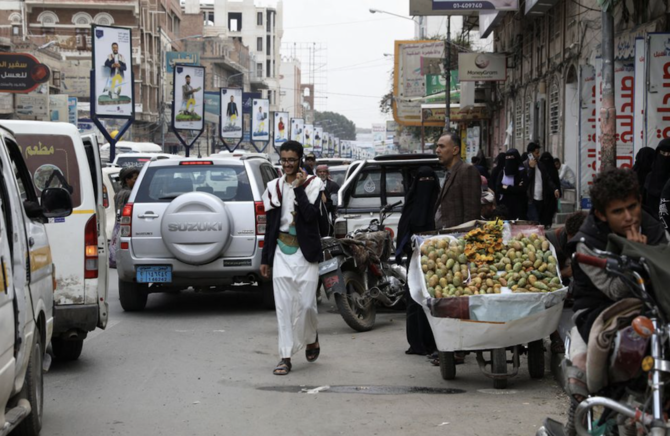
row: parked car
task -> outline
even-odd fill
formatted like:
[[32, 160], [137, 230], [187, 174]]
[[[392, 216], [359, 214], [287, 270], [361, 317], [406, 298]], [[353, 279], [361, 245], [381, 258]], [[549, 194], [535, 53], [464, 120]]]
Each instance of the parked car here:
[[22, 435], [37, 436], [41, 431], [44, 400], [43, 371], [50, 366], [46, 349], [52, 335], [54, 321], [53, 307], [55, 278], [52, 253], [44, 223], [49, 219], [63, 218], [72, 213], [70, 193], [62, 188], [55, 187], [43, 189], [40, 204], [20, 148], [12, 132], [0, 126], [0, 406], [3, 412], [0, 416], [0, 434], [5, 435], [15, 429]]
[[[371, 219], [377, 216], [382, 207], [404, 200], [405, 194], [409, 188], [419, 167], [426, 165], [434, 168], [440, 180], [440, 184], [444, 183], [445, 171], [435, 155], [429, 154], [417, 155], [386, 155], [367, 160], [357, 161], [349, 166], [345, 179], [338, 194], [338, 200], [337, 219], [335, 225], [335, 234], [338, 239], [355, 230], [367, 228]], [[385, 220], [385, 227], [391, 230], [394, 237], [396, 233], [402, 205], [394, 209], [395, 213]]]
[[[118, 141], [115, 146], [115, 155], [126, 153], [135, 153], [156, 154], [164, 152], [163, 151], [160, 145], [152, 143], [125, 141]], [[102, 162], [106, 163], [110, 161], [110, 150], [111, 146], [108, 142], [100, 147], [100, 154]]]
[[76, 127], [70, 123], [29, 121], [1, 120], [0, 124], [12, 130], [25, 156], [28, 171], [34, 182], [36, 194], [40, 195], [47, 187], [61, 187], [68, 190], [72, 197], [73, 212], [71, 216], [50, 219], [46, 226], [47, 233], [52, 246], [53, 261], [56, 267], [57, 288], [54, 295], [55, 304], [52, 346], [54, 356], [61, 360], [74, 360], [79, 358], [87, 333], [98, 328], [105, 329], [108, 317], [108, 276], [106, 218], [103, 197], [102, 171], [97, 140], [94, 135], [80, 135]]
[[105, 231], [108, 243], [111, 240], [113, 229], [116, 222], [116, 215], [117, 211], [115, 203], [115, 197], [121, 188], [119, 176], [121, 169], [120, 167], [109, 167], [102, 169], [103, 187], [103, 206], [105, 210], [106, 220], [106, 227]]
[[347, 165], [351, 164], [354, 160], [347, 158], [318, 158], [316, 162], [317, 165], [327, 165], [330, 167], [336, 166]]
[[180, 156], [163, 153], [122, 153], [116, 155], [113, 165], [122, 168], [130, 167], [133, 166], [139, 168], [143, 167], [145, 164], [153, 159], [180, 159]]
[[329, 167], [330, 178], [342, 188], [345, 178], [349, 165], [338, 165], [336, 166]]
[[143, 168], [120, 218], [120, 248], [117, 252], [117, 266], [121, 306], [127, 311], [139, 311], [145, 309], [148, 294], [182, 289], [192, 286], [203, 290], [234, 284], [245, 285], [256, 284], [261, 291], [266, 305], [273, 308], [274, 299], [271, 281], [264, 280], [260, 275], [261, 255], [264, 239], [266, 219], [261, 197], [268, 182], [278, 176], [269, 160], [256, 156], [244, 156], [238, 159], [208, 157], [151, 161]]

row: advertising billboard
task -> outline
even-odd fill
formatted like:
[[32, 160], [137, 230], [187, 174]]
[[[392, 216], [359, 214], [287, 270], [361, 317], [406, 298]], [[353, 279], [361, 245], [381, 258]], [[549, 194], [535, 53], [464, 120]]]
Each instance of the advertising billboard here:
[[133, 87], [132, 78], [132, 37], [130, 29], [124, 28], [101, 26], [93, 25], [93, 72], [95, 79], [95, 95], [91, 97], [94, 104], [94, 112], [99, 116], [129, 118], [134, 115]]
[[501, 54], [487, 53], [459, 53], [458, 58], [458, 75], [459, 81], [505, 81], [507, 72], [506, 65], [506, 56]]
[[616, 165], [620, 168], [627, 168], [632, 169], [634, 161], [633, 149], [634, 137], [634, 84], [635, 80], [634, 73], [635, 68], [634, 63], [616, 61], [614, 79], [616, 115]]
[[0, 92], [19, 93], [27, 93], [36, 89], [40, 84], [48, 81], [50, 77], [50, 71], [47, 65], [42, 64], [32, 55], [20, 53], [0, 53]]
[[274, 112], [273, 122], [274, 126], [274, 132], [273, 136], [274, 140], [274, 147], [279, 147], [288, 140], [287, 129], [288, 124], [290, 120], [289, 116], [289, 112]]
[[313, 149], [315, 153], [318, 157], [319, 156], [323, 153], [322, 152], [323, 128], [321, 127], [316, 127], [314, 130], [314, 140]]
[[267, 142], [270, 140], [270, 130], [271, 126], [270, 122], [269, 101], [268, 99], [253, 99], [252, 106], [252, 141]]
[[174, 96], [173, 125], [176, 130], [193, 130], [200, 131], [204, 130], [204, 85], [205, 71], [204, 67], [196, 66], [176, 65], [173, 73], [174, 81]]
[[296, 118], [292, 118], [291, 121], [290, 139], [298, 142], [302, 144], [304, 140], [304, 119]]
[[243, 95], [242, 89], [220, 88], [220, 100], [222, 103], [220, 107], [221, 113], [221, 130], [220, 134], [222, 139], [242, 139], [243, 135], [242, 101]]
[[49, 108], [50, 116], [49, 120], [53, 122], [69, 122], [69, 108], [68, 95], [58, 94], [56, 95], [49, 95]]
[[314, 130], [314, 126], [311, 124], [305, 124], [304, 129], [304, 139], [303, 146], [305, 153], [312, 152], [313, 152], [313, 144]]
[[519, 7], [519, 0], [498, 0], [476, 1], [450, 0], [410, 0], [410, 7], [409, 16], [416, 16], [453, 15], [467, 15], [483, 11], [516, 11]]

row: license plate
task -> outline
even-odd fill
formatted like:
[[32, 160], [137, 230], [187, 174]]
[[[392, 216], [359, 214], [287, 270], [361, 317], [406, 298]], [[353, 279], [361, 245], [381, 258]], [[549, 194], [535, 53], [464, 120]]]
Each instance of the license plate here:
[[334, 271], [339, 268], [339, 263], [337, 258], [334, 258], [320, 263], [319, 266], [319, 275], [327, 274], [328, 273]]
[[172, 282], [172, 273], [171, 266], [138, 266], [136, 274], [136, 279], [138, 283], [168, 283]]

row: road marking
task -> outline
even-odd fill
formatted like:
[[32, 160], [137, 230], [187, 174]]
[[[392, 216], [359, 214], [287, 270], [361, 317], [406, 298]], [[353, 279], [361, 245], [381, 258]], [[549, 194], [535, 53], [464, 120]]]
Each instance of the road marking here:
[[97, 337], [103, 333], [110, 330], [112, 328], [121, 322], [122, 321], [118, 319], [114, 319], [114, 320], [108, 322], [105, 330], [99, 329], [99, 328], [95, 330], [87, 336], [87, 340], [91, 340]]

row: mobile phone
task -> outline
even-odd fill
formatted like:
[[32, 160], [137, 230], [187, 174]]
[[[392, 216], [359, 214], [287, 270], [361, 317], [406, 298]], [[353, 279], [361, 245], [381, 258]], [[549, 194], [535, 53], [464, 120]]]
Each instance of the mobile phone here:
[[534, 155], [532, 153], [528, 153], [528, 158], [530, 161], [534, 161], [535, 159]]

